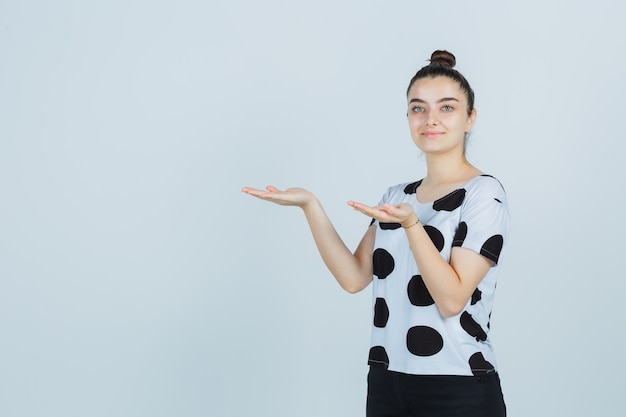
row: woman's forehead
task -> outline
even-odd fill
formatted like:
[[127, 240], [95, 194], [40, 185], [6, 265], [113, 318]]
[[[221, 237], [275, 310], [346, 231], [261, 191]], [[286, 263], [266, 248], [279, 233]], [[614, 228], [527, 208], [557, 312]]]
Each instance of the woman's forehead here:
[[459, 99], [464, 96], [460, 86], [456, 81], [444, 76], [441, 76], [433, 78], [428, 77], [417, 80], [410, 88], [408, 96], [409, 100], [413, 98], [430, 99], [434, 99], [438, 100], [444, 97], [453, 97]]

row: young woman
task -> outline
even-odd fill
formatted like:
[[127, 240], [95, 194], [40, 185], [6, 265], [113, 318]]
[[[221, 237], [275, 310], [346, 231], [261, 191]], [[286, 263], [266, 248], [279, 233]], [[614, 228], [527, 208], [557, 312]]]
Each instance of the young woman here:
[[411, 80], [407, 92], [409, 129], [414, 143], [426, 156], [427, 174], [422, 180], [391, 186], [376, 207], [349, 200], [349, 206], [374, 219], [354, 253], [349, 250], [338, 235], [320, 203], [312, 193], [302, 188], [290, 188], [282, 191], [272, 185], [262, 190], [245, 187], [242, 192], [282, 205], [298, 206], [303, 210], [322, 258], [341, 286], [349, 292], [361, 291], [373, 281], [373, 326], [369, 361], [367, 416], [505, 416], [506, 412], [492, 347], [488, 335], [500, 256], [508, 235], [509, 218], [505, 191], [498, 180], [483, 173], [468, 162], [464, 151], [467, 137], [475, 123], [474, 94], [466, 79], [454, 69], [456, 58], [448, 51], [434, 51], [428, 65], [419, 70]]

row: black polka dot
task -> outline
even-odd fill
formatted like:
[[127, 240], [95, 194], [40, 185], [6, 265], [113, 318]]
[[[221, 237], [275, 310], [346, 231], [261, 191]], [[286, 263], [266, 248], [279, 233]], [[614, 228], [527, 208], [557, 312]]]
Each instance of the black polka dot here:
[[502, 203], [502, 201], [497, 198], [494, 197], [494, 200], [499, 203]]
[[369, 354], [368, 365], [374, 367], [387, 369], [389, 364], [389, 359], [385, 349], [383, 346], [375, 346], [370, 349]]
[[386, 302], [384, 298], [376, 298], [374, 309], [374, 326], [380, 328], [385, 327], [389, 318], [389, 309]]
[[465, 189], [458, 189], [437, 200], [433, 204], [433, 209], [437, 211], [453, 211], [462, 205], [465, 197], [466, 191]]
[[483, 376], [495, 372], [495, 367], [491, 363], [486, 360], [481, 352], [477, 352], [471, 356], [468, 362], [472, 372], [474, 376]]
[[458, 227], [456, 231], [453, 239], [452, 246], [462, 246], [467, 235], [468, 230], [467, 225], [465, 222], [461, 222]]
[[444, 246], [444, 237], [442, 233], [437, 229], [434, 227], [429, 225], [425, 225], [424, 228], [427, 233], [434, 244], [438, 251], [442, 250]]
[[384, 279], [394, 270], [395, 264], [394, 260], [391, 254], [384, 249], [378, 247], [373, 254], [373, 271], [374, 275], [380, 279]]
[[443, 338], [435, 329], [425, 326], [417, 326], [410, 328], [407, 334], [407, 349], [413, 354], [417, 356], [432, 356], [439, 352], [443, 347]]
[[481, 327], [472, 317], [467, 311], [464, 311], [460, 317], [460, 323], [462, 328], [471, 336], [476, 338], [476, 341], [483, 341], [487, 340], [487, 335]]
[[411, 303], [416, 306], [428, 306], [434, 304], [434, 300], [432, 298], [425, 285], [421, 275], [414, 275], [409, 282], [407, 290], [409, 299]]
[[417, 187], [421, 184], [422, 180], [420, 180], [413, 183], [407, 185], [404, 189], [404, 193], [408, 195], [411, 194], [415, 194], [416, 192]]
[[397, 229], [401, 227], [401, 224], [399, 223], [386, 223], [380, 222], [379, 225], [382, 230], [393, 230]]
[[471, 305], [474, 305], [479, 302], [482, 298], [482, 293], [477, 287], [471, 297]]
[[503, 235], [494, 235], [487, 240], [481, 247], [480, 254], [491, 260], [496, 263], [498, 262], [499, 256], [503, 247]]

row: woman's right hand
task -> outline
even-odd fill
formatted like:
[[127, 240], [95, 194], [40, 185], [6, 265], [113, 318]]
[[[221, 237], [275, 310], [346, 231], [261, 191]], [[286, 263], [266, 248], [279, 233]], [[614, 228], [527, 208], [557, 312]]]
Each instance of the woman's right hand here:
[[265, 190], [261, 190], [248, 187], [241, 188], [243, 192], [263, 200], [286, 206], [296, 206], [302, 208], [310, 228], [317, 247], [326, 265], [342, 287], [347, 291], [352, 293], [362, 290], [372, 281], [373, 267], [372, 255], [376, 228], [372, 227], [368, 228], [366, 233], [354, 254], [349, 250], [336, 231], [319, 201], [314, 194], [303, 188], [289, 188], [283, 191], [273, 186], [268, 186]]
[[242, 188], [242, 192], [256, 197], [260, 199], [270, 201], [279, 205], [294, 206], [304, 208], [310, 203], [316, 200], [316, 197], [312, 193], [305, 189], [301, 188], [289, 188], [283, 191], [273, 186], [267, 186], [265, 190], [261, 190], [248, 187]]

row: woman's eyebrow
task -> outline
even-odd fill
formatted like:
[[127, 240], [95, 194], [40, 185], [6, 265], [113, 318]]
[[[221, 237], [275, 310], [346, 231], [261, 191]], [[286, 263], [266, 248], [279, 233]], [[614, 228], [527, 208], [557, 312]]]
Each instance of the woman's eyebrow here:
[[[447, 101], [454, 101], [459, 102], [459, 100], [453, 97], [448, 97], [437, 100], [439, 101], [436, 102], [439, 103]], [[417, 102], [420, 103], [425, 103], [427, 102], [423, 100], [418, 98], [412, 98], [409, 103]]]

